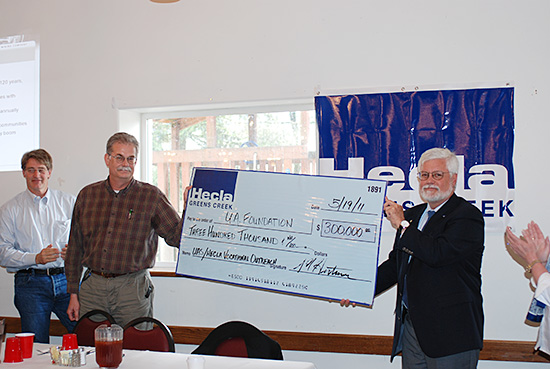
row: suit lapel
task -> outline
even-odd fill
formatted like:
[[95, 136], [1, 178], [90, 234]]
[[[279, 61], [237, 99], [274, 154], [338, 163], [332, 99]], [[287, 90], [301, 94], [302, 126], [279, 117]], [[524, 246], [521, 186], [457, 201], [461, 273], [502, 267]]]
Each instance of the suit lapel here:
[[405, 215], [405, 219], [410, 223], [412, 227], [418, 228], [419, 222], [422, 215], [426, 208], [427, 204], [425, 203], [414, 208], [410, 210], [412, 211], [406, 213]]

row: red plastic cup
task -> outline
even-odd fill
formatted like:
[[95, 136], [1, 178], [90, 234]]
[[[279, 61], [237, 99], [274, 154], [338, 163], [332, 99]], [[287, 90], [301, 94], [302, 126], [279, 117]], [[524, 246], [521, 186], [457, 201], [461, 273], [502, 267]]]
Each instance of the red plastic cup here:
[[6, 339], [4, 362], [5, 363], [15, 363], [23, 361], [22, 353], [20, 343], [20, 339], [17, 337], [10, 337]]
[[34, 333], [19, 333], [14, 336], [18, 338], [19, 338], [20, 342], [21, 350], [23, 359], [30, 358], [32, 357], [33, 351]]
[[65, 334], [63, 335], [62, 344], [62, 349], [65, 350], [69, 350], [78, 349], [77, 335], [73, 333], [71, 334]]

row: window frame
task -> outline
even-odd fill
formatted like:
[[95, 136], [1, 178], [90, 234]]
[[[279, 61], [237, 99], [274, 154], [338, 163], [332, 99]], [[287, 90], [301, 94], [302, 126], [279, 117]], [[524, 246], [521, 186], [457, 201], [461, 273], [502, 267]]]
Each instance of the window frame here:
[[[310, 98], [308, 99], [273, 100], [269, 101], [257, 101], [233, 103], [190, 105], [173, 107], [141, 109], [131, 109], [127, 110], [128, 116], [121, 116], [119, 121], [121, 130], [129, 129], [137, 134], [140, 145], [138, 165], [139, 169], [136, 173], [136, 178], [142, 181], [151, 182], [152, 178], [152, 157], [151, 152], [152, 133], [147, 124], [148, 120], [153, 119], [166, 119], [187, 118], [205, 116], [212, 116], [236, 114], [252, 114], [291, 111], [308, 111], [315, 110], [314, 100]], [[160, 261], [156, 260], [154, 267], [150, 270], [154, 272], [173, 272], [176, 267], [177, 261]], [[319, 136], [317, 131], [315, 135], [316, 147], [319, 147]], [[131, 123], [137, 117], [139, 117], [138, 127]], [[159, 248], [163, 241], [159, 239]]]

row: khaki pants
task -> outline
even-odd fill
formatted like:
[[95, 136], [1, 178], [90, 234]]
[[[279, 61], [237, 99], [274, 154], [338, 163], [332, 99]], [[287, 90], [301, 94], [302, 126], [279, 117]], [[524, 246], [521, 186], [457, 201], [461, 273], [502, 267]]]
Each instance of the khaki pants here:
[[82, 281], [79, 293], [80, 311], [80, 317], [90, 310], [97, 309], [104, 310], [112, 315], [119, 326], [123, 327], [133, 319], [146, 316], [153, 317], [153, 309], [154, 286], [148, 270], [144, 270], [112, 278], [106, 278], [92, 273]]

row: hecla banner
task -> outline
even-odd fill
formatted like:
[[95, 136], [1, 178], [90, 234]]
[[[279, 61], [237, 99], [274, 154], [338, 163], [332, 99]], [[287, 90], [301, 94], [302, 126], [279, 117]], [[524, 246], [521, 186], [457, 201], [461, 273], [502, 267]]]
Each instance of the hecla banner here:
[[388, 181], [387, 196], [408, 208], [420, 203], [416, 173], [417, 162], [424, 151], [434, 147], [445, 147], [456, 153], [461, 164], [456, 193], [477, 206], [484, 215], [487, 231], [502, 231], [514, 218], [514, 182], [513, 159], [514, 127], [513, 100], [515, 90], [511, 87], [501, 88], [425, 91], [331, 96], [318, 96], [315, 101], [320, 140], [320, 174], [384, 180]]

